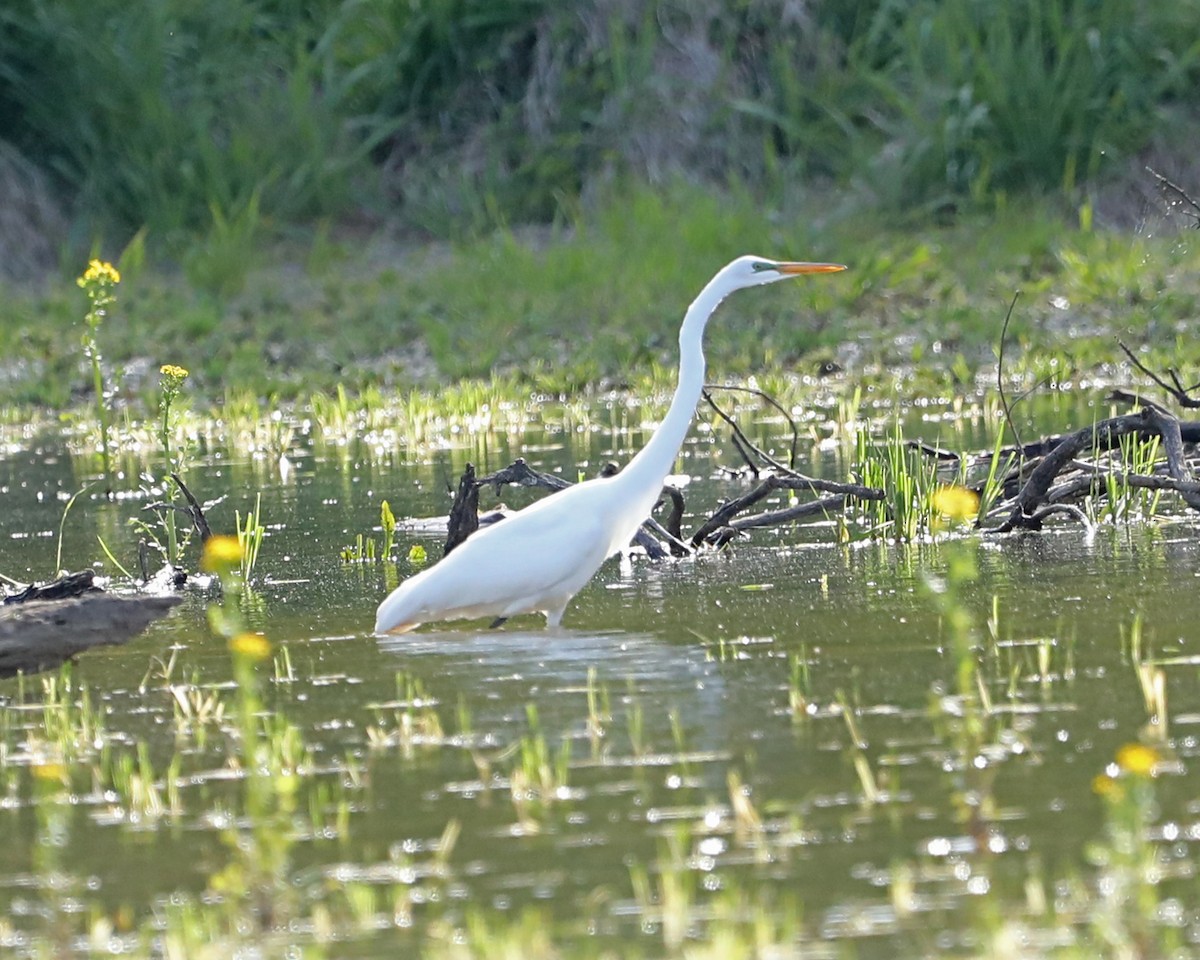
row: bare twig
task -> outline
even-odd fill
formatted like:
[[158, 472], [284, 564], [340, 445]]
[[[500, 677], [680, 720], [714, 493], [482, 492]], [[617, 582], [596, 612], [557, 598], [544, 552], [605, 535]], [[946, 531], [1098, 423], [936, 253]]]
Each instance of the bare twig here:
[[561, 490], [572, 485], [571, 482], [552, 474], [542, 473], [531, 468], [523, 458], [518, 458], [507, 467], [478, 479], [476, 482], [478, 486], [491, 485], [498, 495], [501, 486], [506, 484], [521, 486], [540, 487], [552, 490]]
[[1168, 383], [1144, 365], [1122, 341], [1118, 341], [1119, 346], [1133, 365], [1176, 400], [1182, 407], [1194, 409], [1200, 408], [1200, 398], [1193, 398], [1190, 394], [1200, 387], [1200, 383], [1184, 388], [1178, 377], [1177, 372], [1173, 369], [1167, 369], [1172, 382]]
[[945, 451], [940, 448], [918, 440], [908, 440], [906, 444], [910, 449], [916, 450], [925, 456], [930, 457], [940, 462], [945, 462], [952, 461], [957, 462], [961, 460], [961, 456], [957, 452], [951, 451]]
[[827, 516], [832, 513], [843, 509], [849, 496], [844, 494], [826, 497], [778, 510], [765, 512], [732, 520], [726, 527], [739, 532], [758, 527], [773, 526], [817, 516]]
[[1027, 519], [1029, 529], [1037, 530], [1041, 528], [1043, 520], [1052, 515], [1060, 513], [1065, 514], [1077, 520], [1090, 530], [1094, 527], [1084, 512], [1073, 505], [1062, 503], [1053, 503], [1040, 508], [1032, 513]]
[[1133, 407], [1140, 407], [1151, 408], [1166, 411], [1160, 404], [1138, 393], [1117, 388], [1113, 388], [1108, 395], [1108, 399], [1117, 403], [1121, 403]]
[[[1019, 291], [1014, 293], [1005, 316], [999, 340], [997, 372], [997, 387], [1006, 422], [1012, 434], [1015, 445], [1019, 451], [1022, 444], [1012, 416], [1012, 406], [1009, 402], [1005, 391], [1004, 380], [1004, 358], [1007, 333], [1013, 312], [1019, 295]], [[1020, 464], [1018, 459], [1018, 469]]]
[[202, 544], [212, 537], [212, 532], [206, 519], [204, 509], [176, 472], [172, 472], [171, 476], [188, 504], [188, 512], [194, 527], [201, 538]]
[[[732, 429], [735, 444], [739, 446], [739, 451], [750, 466], [753, 474], [757, 478], [759, 474], [759, 467], [750, 461], [746, 451], [751, 451], [771, 467], [784, 471], [792, 469], [789, 465], [784, 464], [750, 441], [733, 418], [717, 405], [706, 387], [702, 395], [705, 400], [714, 411]], [[793, 430], [792, 462], [794, 465], [795, 450], [798, 439], [794, 421], [785, 413]], [[748, 388], [740, 388], [759, 396], [766, 397], [762, 392]], [[776, 409], [783, 409], [777, 402], [771, 401]], [[735, 389], [727, 386], [719, 389]]]
[[1200, 230], [1200, 204], [1181, 187], [1149, 166], [1146, 166], [1146, 170], [1157, 179], [1161, 192], [1174, 194], [1177, 199], [1173, 204], [1169, 202], [1168, 206], [1172, 207], [1181, 202], [1193, 208], [1186, 213], [1194, 219], [1193, 227]]
[[[736, 385], [724, 385], [706, 384], [705, 391], [720, 390], [747, 393], [758, 397], [781, 414], [789, 425], [791, 436], [788, 467], [794, 470], [799, 446], [799, 431], [798, 426], [788, 410], [773, 397], [765, 392], [756, 388]], [[712, 403], [711, 398], [708, 403]]]

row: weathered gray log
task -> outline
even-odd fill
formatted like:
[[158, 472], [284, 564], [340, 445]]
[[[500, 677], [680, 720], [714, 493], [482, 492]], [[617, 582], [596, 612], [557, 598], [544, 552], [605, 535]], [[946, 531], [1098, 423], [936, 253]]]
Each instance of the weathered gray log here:
[[151, 622], [164, 616], [183, 599], [177, 596], [126, 596], [99, 592], [62, 600], [34, 601], [0, 606], [0, 677], [8, 677], [20, 672], [30, 673], [55, 668], [68, 659], [94, 646], [123, 644], [142, 632]]

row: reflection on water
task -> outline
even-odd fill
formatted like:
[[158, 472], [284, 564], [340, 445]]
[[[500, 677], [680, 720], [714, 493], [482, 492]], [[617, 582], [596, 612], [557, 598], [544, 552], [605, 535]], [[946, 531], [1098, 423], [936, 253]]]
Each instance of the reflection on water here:
[[[831, 529], [766, 531], [722, 554], [662, 564], [609, 562], [575, 600], [560, 631], [523, 617], [496, 631], [469, 624], [390, 639], [369, 636], [375, 604], [408, 569], [404, 561], [342, 565], [339, 548], [378, 523], [378, 500], [388, 497], [398, 517], [444, 513], [446, 485], [466, 459], [456, 453], [401, 467], [315, 449], [295, 451], [286, 483], [266, 464], [211, 457], [187, 474], [199, 497], [230, 496], [209, 518], [220, 528], [261, 491], [268, 534], [245, 610], [249, 622], [287, 649], [287, 661], [260, 667], [269, 708], [292, 725], [307, 751], [293, 762], [311, 788], [288, 787], [272, 829], [260, 837], [236, 815], [255, 776], [227, 760], [238, 739], [228, 654], [206, 629], [207, 590], [192, 589], [179, 612], [127, 647], [88, 654], [75, 668], [77, 686], [53, 709], [92, 731], [70, 743], [68, 761], [95, 773], [70, 779], [70, 793], [40, 779], [56, 743], [39, 681], [0, 686], [4, 780], [0, 819], [15, 842], [0, 846], [0, 894], [9, 904], [0, 939], [14, 955], [36, 955], [49, 943], [77, 953], [79, 904], [130, 934], [172, 928], [166, 902], [217, 903], [237, 884], [230, 864], [277, 893], [259, 936], [286, 923], [299, 942], [341, 944], [329, 956], [369, 955], [450, 942], [465, 923], [535, 945], [522, 916], [544, 917], [568, 953], [670, 954], [717, 931], [743, 931], [813, 956], [880, 956], [976, 953], [1009, 936], [1030, 956], [1096, 929], [1086, 898], [1106, 909], [1087, 851], [1114, 841], [1095, 783], [1122, 744], [1153, 736], [1164, 759], [1148, 830], [1160, 839], [1151, 936], [1194, 939], [1195, 792], [1184, 773], [1200, 748], [1195, 538], [1189, 525], [1059, 532], [903, 548], [869, 543], [838, 545]], [[1, 467], [0, 572], [31, 578], [51, 571], [63, 501], [79, 487], [71, 457], [17, 453]], [[63, 538], [71, 567], [96, 557], [98, 535], [120, 557], [133, 551], [128, 522], [145, 500], [78, 503]], [[962, 654], [948, 620], [931, 601], [930, 576], [946, 578], [954, 550], [974, 556], [978, 577], [955, 587], [971, 617], [972, 688], [961, 689]], [[712, 470], [710, 448], [696, 445], [686, 459], [689, 501], [698, 512], [742, 487]], [[609, 455], [613, 437], [599, 434], [600, 451], [548, 445], [534, 465], [567, 471]], [[1148, 728], [1154, 671], [1161, 670], [1169, 714]], [[116, 753], [132, 757], [124, 773], [104, 765]]]

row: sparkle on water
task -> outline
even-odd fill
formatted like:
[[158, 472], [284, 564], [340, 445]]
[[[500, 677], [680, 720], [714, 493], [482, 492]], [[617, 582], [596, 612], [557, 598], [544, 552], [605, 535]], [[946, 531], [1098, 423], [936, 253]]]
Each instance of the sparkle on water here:
[[[368, 635], [377, 602], [410, 570], [413, 544], [439, 555], [437, 532], [402, 520], [389, 560], [343, 563], [339, 552], [361, 532], [379, 538], [379, 501], [388, 499], [398, 519], [444, 514], [448, 490], [467, 459], [493, 469], [522, 452], [533, 465], [572, 477], [627, 454], [641, 434], [576, 416], [577, 429], [485, 434], [411, 455], [379, 454], [379, 437], [316, 443], [300, 428], [287, 438], [286, 457], [212, 447], [185, 474], [198, 497], [229, 496], [209, 517], [224, 532], [261, 492], [266, 536], [243, 607], [248, 629], [269, 638], [273, 656], [258, 668], [266, 711], [294, 727], [271, 740], [272, 802], [248, 799], [258, 774], [240, 767], [229, 650], [207, 628], [212, 581], [197, 580], [183, 607], [127, 646], [87, 653], [68, 676], [0, 683], [0, 821], [10, 842], [0, 846], [0, 941], [7, 956], [91, 955], [100, 943], [147, 955], [214, 912], [243, 910], [219, 934], [247, 944], [301, 944], [337, 957], [476, 948], [485, 937], [509, 938], [527, 955], [673, 955], [698, 944], [731, 942], [777, 956], [977, 954], [1009, 945], [1013, 956], [1041, 955], [1106, 938], [1193, 944], [1200, 936], [1194, 882], [1200, 808], [1184, 774], [1200, 750], [1195, 526], [1176, 522], [915, 545], [839, 544], [835, 525], [765, 531], [725, 552], [656, 566], [640, 558], [609, 562], [569, 608], [561, 633], [522, 618], [497, 631], [462, 624], [389, 640]], [[52, 570], [63, 506], [84, 480], [84, 463], [54, 440], [10, 445], [0, 461], [0, 573], [33, 579]], [[128, 524], [154, 492], [106, 503], [87, 496], [71, 510], [62, 550], [70, 568], [98, 558], [97, 535], [121, 558], [136, 555]], [[745, 488], [715, 468], [734, 455], [702, 425], [679, 461], [690, 508], [699, 511]], [[968, 611], [972, 632], [964, 655], [934, 597], [936, 586]], [[1136, 778], [1112, 758], [1141, 737], [1156, 747]], [[975, 558], [975, 579], [946, 586], [952, 550]], [[972, 660], [974, 690], [960, 686], [962, 656]], [[1151, 859], [1146, 871], [1128, 859], [1129, 842]], [[1151, 903], [1128, 890], [1151, 875]], [[779, 447], [777, 422], [753, 427]], [[808, 444], [816, 470], [832, 453]], [[508, 490], [503, 498], [517, 506], [531, 494]]]

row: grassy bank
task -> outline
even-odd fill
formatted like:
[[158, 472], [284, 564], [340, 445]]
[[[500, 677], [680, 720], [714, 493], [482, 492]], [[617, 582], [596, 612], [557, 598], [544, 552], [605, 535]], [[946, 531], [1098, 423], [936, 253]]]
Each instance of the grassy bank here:
[[97, 341], [120, 406], [147, 407], [161, 363], [186, 365], [191, 390], [212, 401], [235, 389], [289, 401], [323, 389], [433, 390], [453, 379], [497, 376], [541, 390], [574, 391], [673, 366], [676, 322], [696, 290], [720, 265], [741, 252], [845, 260], [853, 270], [785, 293], [750, 292], [728, 305], [710, 340], [714, 375], [915, 368], [935, 386], [988, 368], [1006, 305], [1019, 293], [1012, 329], [1015, 363], [1087, 370], [1116, 359], [1115, 333], [1177, 365], [1195, 363], [1195, 348], [1180, 332], [1195, 307], [1194, 246], [1165, 236], [1115, 236], [1092, 226], [1129, 228], [1157, 199], [1143, 159], [1174, 156], [1185, 171], [1197, 135], [1191, 94], [1200, 75], [1199, 1], [1053, 0], [848, 3], [609, 2], [320, 0], [295, 10], [261, 0], [218, 0], [202, 12], [181, 0], [17, 0], [0, 17], [0, 292], [0, 401], [14, 418], [22, 407], [69, 408], [86, 400], [93, 377], [78, 348], [82, 301], [73, 281], [91, 255], [116, 262], [124, 277]]
[[[1165, 367], [1200, 363], [1200, 347], [1184, 333], [1200, 299], [1200, 250], [1190, 234], [1132, 236], [1088, 229], [1086, 208], [1071, 221], [1031, 202], [943, 226], [887, 226], [882, 220], [814, 216], [814, 208], [764, 210], [752, 197], [681, 187], [660, 192], [637, 188], [617, 195], [601, 211], [555, 229], [507, 231], [455, 245], [416, 245], [318, 232], [262, 253], [237, 294], [216, 294], [190, 281], [185, 273], [148, 269], [127, 256], [117, 301], [98, 334], [110, 382], [120, 386], [120, 402], [136, 411], [155, 386], [161, 363], [181, 364], [192, 372], [189, 390], [216, 401], [232, 388], [289, 401], [342, 384], [353, 393], [371, 387], [390, 392], [437, 388], [454, 379], [505, 376], [532, 389], [573, 392], [674, 366], [677, 325], [685, 305], [717, 268], [739, 252], [845, 261], [851, 271], [777, 291], [750, 291], [724, 305], [708, 336], [712, 377], [766, 373], [813, 375], [835, 363], [857, 377], [875, 370], [916, 373], [930, 390], [991, 369], [1007, 304], [1018, 294], [1010, 331], [1009, 370], [1054, 370], [1058, 381], [1091, 376], [1120, 359], [1117, 336]], [[78, 343], [85, 303], [72, 280], [63, 277], [40, 294], [9, 294], [4, 307], [11, 321], [0, 327], [0, 400], [7, 406], [70, 407], [88, 399], [92, 379]]]

